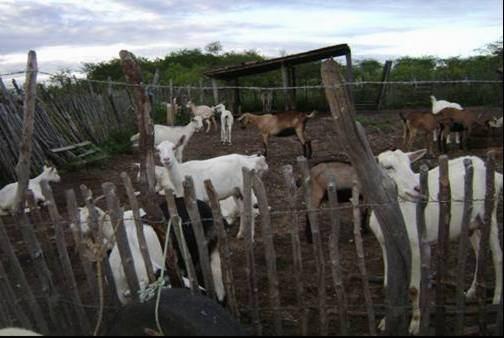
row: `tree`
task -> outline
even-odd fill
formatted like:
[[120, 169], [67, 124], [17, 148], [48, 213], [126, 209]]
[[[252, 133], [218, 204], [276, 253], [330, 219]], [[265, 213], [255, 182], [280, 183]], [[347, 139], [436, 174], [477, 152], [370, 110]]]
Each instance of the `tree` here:
[[214, 55], [218, 55], [223, 49], [223, 48], [222, 44], [218, 41], [214, 41], [216, 42], [212, 42], [205, 46], [205, 51], [207, 51], [207, 53]]

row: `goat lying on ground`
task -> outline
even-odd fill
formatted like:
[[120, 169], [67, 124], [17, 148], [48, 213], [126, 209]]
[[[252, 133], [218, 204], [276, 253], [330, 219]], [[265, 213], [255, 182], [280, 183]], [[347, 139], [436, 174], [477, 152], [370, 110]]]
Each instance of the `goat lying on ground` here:
[[[45, 198], [42, 193], [41, 189], [40, 182], [44, 180], [50, 182], [60, 182], [61, 179], [56, 168], [53, 166], [48, 165], [44, 165], [42, 173], [38, 176], [34, 178], [29, 180], [28, 189], [32, 191], [35, 201], [38, 203], [44, 202]], [[16, 207], [15, 202], [18, 186], [18, 182], [14, 182], [7, 185], [0, 190], [0, 216], [7, 215], [14, 212]]]
[[[426, 151], [422, 150], [411, 153], [404, 153], [400, 150], [384, 152], [378, 156], [379, 164], [396, 183], [398, 191], [398, 200], [406, 226], [411, 249], [410, 295], [412, 299], [413, 314], [410, 326], [410, 333], [418, 334], [420, 326], [421, 314], [419, 306], [421, 272], [420, 251], [417, 224], [417, 202], [423, 197], [419, 191], [419, 175], [412, 171], [410, 165], [424, 155]], [[451, 186], [451, 198], [450, 239], [453, 240], [460, 236], [464, 207], [464, 187], [465, 167], [463, 163], [464, 159], [471, 159], [474, 170], [473, 195], [473, 207], [470, 221], [471, 243], [476, 254], [476, 270], [472, 284], [466, 295], [469, 299], [475, 296], [477, 284], [478, 249], [481, 235], [479, 230], [485, 216], [484, 202], [486, 193], [486, 164], [480, 159], [473, 156], [468, 156], [449, 161], [449, 178]], [[495, 289], [493, 303], [496, 304], [500, 302], [502, 291], [502, 251], [500, 246], [497, 219], [497, 210], [499, 197], [503, 184], [503, 175], [495, 172], [495, 208], [491, 216], [490, 235], [490, 247], [493, 257], [495, 272]], [[428, 177], [429, 201], [425, 213], [427, 238], [430, 243], [435, 243], [438, 238], [439, 216], [439, 203], [437, 203], [439, 190], [439, 168], [437, 167], [429, 171]], [[370, 227], [378, 240], [382, 249], [385, 269], [385, 288], [387, 285], [387, 257], [384, 237], [379, 224], [373, 212], [370, 221]], [[383, 320], [379, 327], [384, 328], [385, 323]]]
[[444, 100], [438, 100], [432, 95], [429, 97], [431, 98], [432, 108], [432, 114], [436, 115], [441, 111], [446, 108], [450, 108], [459, 110], [463, 110], [463, 109], [460, 104], [456, 103], [454, 103]]
[[[135, 271], [140, 285], [140, 290], [145, 290], [150, 284], [143, 257], [141, 252], [137, 234], [137, 230], [132, 211], [125, 211], [123, 217], [129, 245], [133, 259]], [[109, 257], [109, 261], [117, 291], [117, 295], [122, 305], [125, 305], [137, 298], [132, 296], [128, 285], [122, 262], [117, 244], [115, 244]], [[155, 272], [164, 268], [163, 263], [163, 251], [156, 233], [152, 227], [144, 224], [143, 229], [153, 269]]]
[[[196, 115], [186, 126], [174, 126], [154, 125], [154, 146], [158, 145], [164, 141], [170, 141], [176, 143], [184, 135], [184, 141], [182, 145], [177, 149], [177, 159], [182, 162], [183, 155], [183, 151], [188, 142], [195, 132], [199, 131], [203, 127], [202, 118]], [[131, 137], [131, 141], [134, 147], [138, 147], [139, 137], [139, 132]]]
[[[409, 151], [411, 148], [419, 132], [425, 132], [426, 144], [429, 151], [432, 155], [433, 149], [433, 144], [436, 140], [437, 135], [437, 131], [440, 127], [440, 124], [433, 114], [426, 112], [412, 112], [405, 115], [399, 113], [400, 116], [403, 123], [403, 148]], [[432, 138], [434, 135], [434, 141]]]
[[[311, 197], [313, 204], [313, 208], [319, 209], [324, 201], [328, 199], [327, 190], [328, 185], [331, 181], [331, 177], [335, 177], [338, 196], [338, 202], [343, 203], [349, 201], [352, 196], [353, 183], [358, 179], [354, 169], [351, 164], [346, 162], [331, 161], [329, 162], [322, 162], [315, 165], [310, 169], [311, 185]], [[312, 236], [311, 227], [308, 216], [306, 218], [305, 234], [308, 242], [312, 243]], [[363, 229], [367, 229], [368, 213], [367, 207], [362, 210], [361, 225]], [[297, 183], [298, 187], [302, 186], [299, 180]]]
[[234, 120], [234, 118], [231, 112], [225, 108], [224, 104], [221, 103], [215, 107], [215, 110], [221, 114], [221, 143], [224, 144], [228, 143], [226, 144], [232, 145], [231, 140], [232, 128]]
[[309, 119], [315, 117], [315, 110], [310, 115], [302, 112], [287, 112], [274, 115], [270, 114], [260, 115], [256, 115], [248, 113], [245, 113], [237, 120], [241, 122], [242, 128], [246, 128], [247, 125], [251, 124], [258, 128], [261, 134], [265, 151], [265, 156], [267, 156], [268, 150], [268, 140], [270, 136], [290, 136], [296, 134], [303, 147], [303, 153], [306, 158], [311, 158], [312, 152], [311, 145], [311, 141], [306, 138], [305, 134], [306, 124]]
[[215, 129], [217, 129], [217, 123], [215, 119], [214, 112], [215, 114], [214, 108], [204, 105], [196, 106], [192, 101], [188, 101], [186, 107], [191, 109], [192, 113], [196, 118], [198, 116], [202, 118], [202, 121], [207, 123], [207, 127], [206, 132], [208, 133], [210, 130], [212, 122], [213, 122]]

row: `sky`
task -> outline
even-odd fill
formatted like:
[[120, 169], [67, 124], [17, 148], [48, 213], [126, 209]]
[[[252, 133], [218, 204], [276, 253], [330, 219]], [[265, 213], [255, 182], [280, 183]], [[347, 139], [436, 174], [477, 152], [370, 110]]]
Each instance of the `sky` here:
[[226, 51], [255, 50], [268, 57], [278, 57], [283, 52], [290, 54], [342, 43], [348, 43], [355, 59], [375, 58], [381, 61], [406, 56], [434, 56], [443, 57], [475, 55], [475, 50], [503, 36], [503, 0], [497, 0], [326, 0], [322, 1], [294, 0], [164, 0], [121, 0], [57, 0], [0, 0], [0, 74], [24, 70], [29, 49], [36, 51], [40, 71], [52, 73], [65, 69], [80, 73], [83, 63], [107, 61], [118, 56], [120, 49], [126, 49], [145, 58], [161, 58], [172, 51], [183, 48], [202, 48], [213, 41], [220, 41]]

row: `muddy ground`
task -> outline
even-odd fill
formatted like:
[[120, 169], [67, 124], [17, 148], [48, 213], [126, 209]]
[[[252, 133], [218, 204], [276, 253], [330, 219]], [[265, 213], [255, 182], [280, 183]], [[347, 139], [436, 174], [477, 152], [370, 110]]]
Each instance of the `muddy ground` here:
[[[301, 147], [295, 137], [270, 139], [268, 163], [271, 169], [263, 177], [272, 213], [272, 224], [279, 276], [284, 334], [299, 334], [299, 311], [292, 309], [296, 304], [296, 296], [292, 270], [292, 253], [289, 230], [293, 225], [293, 215], [289, 213], [282, 173], [282, 166], [292, 164], [297, 174], [296, 159], [301, 153]], [[119, 175], [123, 170], [135, 178], [136, 170], [132, 164], [137, 161], [137, 153], [114, 156], [103, 162], [77, 171], [64, 173], [60, 184], [52, 185], [60, 211], [66, 210], [65, 190], [74, 189], [80, 197], [79, 186], [83, 183], [92, 190], [96, 196], [102, 193], [101, 183], [109, 181], [122, 187]], [[351, 208], [342, 212], [341, 252], [344, 284], [349, 307], [353, 314], [350, 323], [350, 333], [359, 335], [368, 334], [363, 293], [358, 270], [352, 231]], [[184, 155], [185, 160], [205, 159], [230, 153], [252, 154], [262, 152], [262, 145], [257, 131], [251, 128], [243, 130], [235, 123], [232, 146], [221, 146], [218, 131], [195, 134], [186, 148]], [[358, 113], [358, 119], [366, 129], [371, 147], [374, 153], [401, 146], [402, 128], [397, 111]], [[321, 113], [308, 123], [307, 132], [312, 141], [314, 163], [331, 158], [344, 158], [341, 147], [335, 140], [332, 118], [328, 114]], [[306, 299], [304, 307], [309, 309], [309, 327], [312, 334], [319, 334], [317, 304], [317, 287], [315, 279], [315, 262], [312, 247], [306, 243], [304, 233], [304, 214], [299, 214]], [[237, 231], [236, 227], [231, 229], [231, 245], [233, 253], [233, 271], [238, 299], [242, 310], [242, 322], [250, 324], [244, 243], [234, 237]], [[452, 149], [449, 153], [450, 159], [467, 153], [485, 158], [488, 149], [497, 149], [497, 170], [502, 173], [502, 129], [494, 136], [483, 130], [476, 130], [467, 151]], [[375, 304], [383, 304], [384, 293], [379, 281], [383, 273], [381, 251], [373, 235], [368, 233], [364, 235], [366, 264], [373, 281], [370, 286]], [[272, 333], [272, 314], [269, 309], [268, 282], [260, 229], [257, 233], [256, 257], [261, 308], [260, 315], [264, 322], [265, 333]], [[327, 303], [330, 307], [330, 334], [338, 334], [337, 316], [334, 312], [337, 304], [329, 267], [327, 267]], [[326, 261], [329, 265], [327, 241], [330, 230], [330, 221], [326, 211], [320, 214], [320, 224]], [[502, 111], [474, 108], [485, 116], [502, 116]], [[473, 256], [471, 254], [466, 276], [468, 286], [472, 277]], [[449, 272], [454, 283], [454, 273], [455, 261], [452, 249]], [[434, 158], [427, 158], [421, 162], [433, 166], [438, 161]], [[123, 205], [128, 203], [123, 189], [118, 190]], [[20, 242], [21, 236], [13, 229], [10, 235]], [[103, 200], [97, 205], [106, 208]], [[498, 221], [502, 225], [502, 210]], [[446, 325], [453, 325], [451, 317]], [[493, 284], [490, 272], [488, 281]], [[415, 148], [421, 148], [420, 141]]]

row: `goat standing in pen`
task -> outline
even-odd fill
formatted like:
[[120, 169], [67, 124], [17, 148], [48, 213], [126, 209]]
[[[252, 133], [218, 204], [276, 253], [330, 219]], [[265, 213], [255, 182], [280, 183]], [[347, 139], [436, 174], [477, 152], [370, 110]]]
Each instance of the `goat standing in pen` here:
[[265, 152], [265, 156], [267, 156], [268, 150], [268, 141], [270, 136], [291, 136], [295, 134], [298, 138], [303, 147], [303, 153], [306, 158], [311, 158], [312, 154], [311, 141], [306, 138], [305, 134], [306, 124], [308, 120], [314, 117], [316, 112], [314, 111], [309, 114], [302, 112], [289, 112], [279, 113], [275, 115], [270, 114], [256, 115], [249, 113], [245, 113], [238, 119], [241, 123], [243, 129], [250, 124], [258, 128], [261, 134]]
[[207, 122], [207, 127], [206, 132], [208, 133], [210, 130], [212, 124], [212, 122], [216, 130], [217, 128], [217, 123], [215, 119], [215, 111], [213, 107], [205, 106], [207, 105], [202, 105], [196, 106], [192, 101], [188, 101], [185, 107], [191, 109], [192, 112], [195, 117], [199, 116], [202, 118], [203, 122]]
[[227, 144], [231, 145], [232, 144], [231, 140], [232, 128], [234, 120], [233, 114], [228, 110], [227, 111], [225, 105], [221, 103], [221, 104], [215, 106], [216, 113], [217, 112], [221, 114], [220, 120], [221, 118], [221, 143], [223, 144]]
[[[411, 164], [421, 158], [426, 153], [425, 149], [410, 153], [405, 153], [399, 150], [381, 153], [378, 157], [379, 164], [396, 183], [398, 194], [398, 202], [405, 221], [411, 252], [410, 292], [413, 312], [409, 331], [413, 334], [418, 334], [420, 327], [421, 314], [419, 301], [420, 297], [421, 266], [420, 255], [420, 241], [418, 237], [417, 218], [417, 202], [425, 197], [420, 193], [419, 182], [419, 174], [415, 174], [411, 169]], [[474, 169], [473, 196], [473, 206], [469, 225], [471, 233], [470, 241], [476, 256], [476, 270], [472, 284], [465, 296], [470, 299], [475, 296], [477, 288], [478, 253], [481, 236], [480, 228], [485, 217], [486, 173], [486, 165], [479, 157], [467, 156], [448, 161], [449, 179], [451, 186], [451, 213], [449, 229], [449, 236], [452, 241], [461, 235], [465, 196], [464, 189], [465, 167], [463, 162], [466, 158], [472, 161]], [[493, 303], [499, 304], [502, 293], [502, 251], [499, 241], [499, 234], [497, 220], [497, 212], [500, 194], [502, 190], [503, 182], [502, 174], [495, 172], [495, 181], [494, 208], [491, 218], [489, 243], [492, 254], [495, 272], [495, 285]], [[428, 172], [428, 203], [425, 214], [427, 240], [432, 244], [438, 241], [439, 215], [439, 206], [437, 202], [439, 190], [439, 166]], [[381, 246], [384, 260], [385, 276], [384, 285], [387, 286], [387, 250], [384, 236], [376, 216], [372, 213], [369, 226], [375, 235]], [[383, 320], [380, 324], [381, 329], [386, 328]]]

